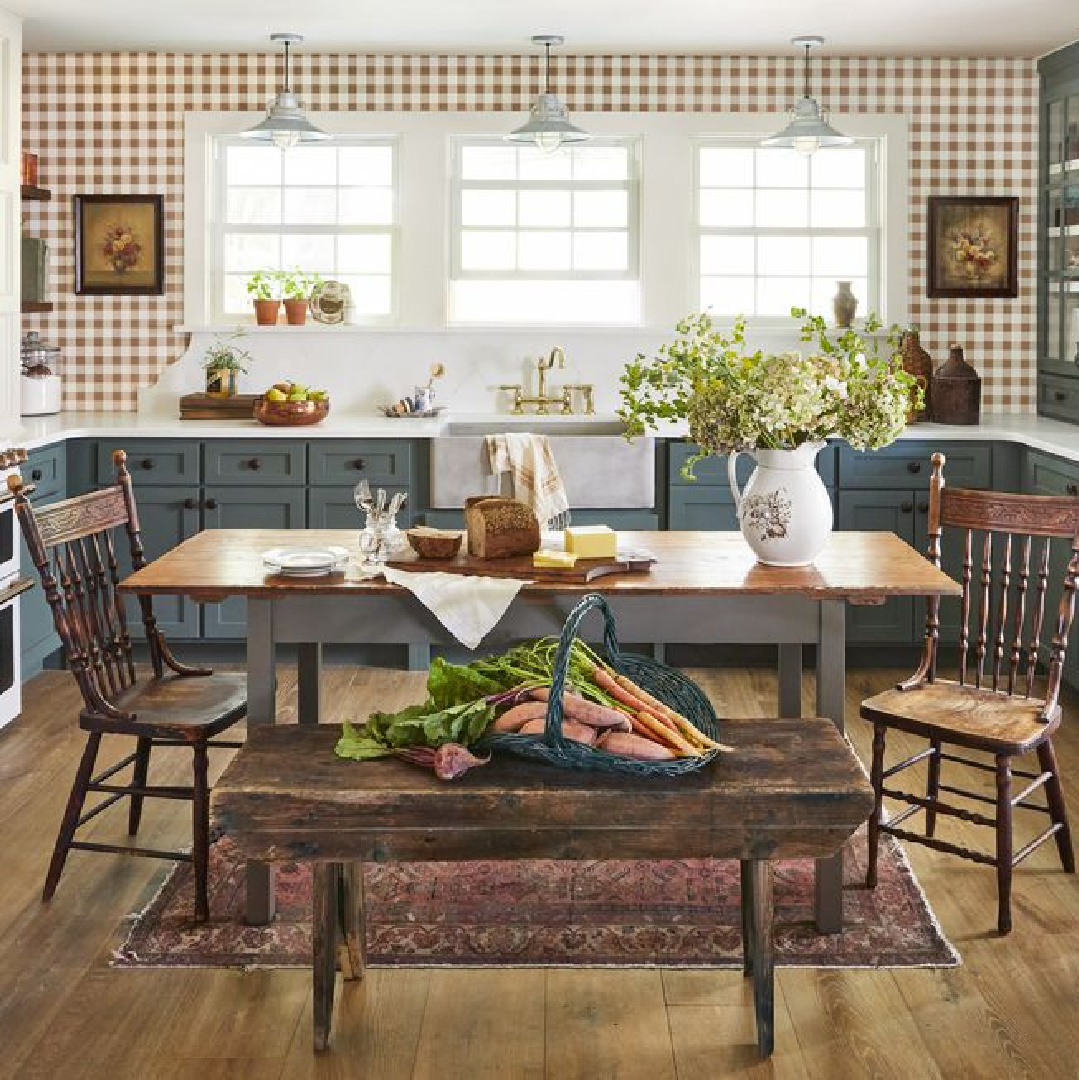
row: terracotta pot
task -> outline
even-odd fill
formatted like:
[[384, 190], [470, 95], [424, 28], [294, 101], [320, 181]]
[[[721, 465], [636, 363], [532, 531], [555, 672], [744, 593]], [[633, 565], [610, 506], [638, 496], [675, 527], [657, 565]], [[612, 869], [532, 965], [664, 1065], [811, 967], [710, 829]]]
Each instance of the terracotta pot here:
[[283, 303], [285, 311], [286, 319], [288, 325], [299, 326], [305, 325], [308, 303], [308, 299], [285, 299]]
[[257, 325], [264, 326], [272, 326], [277, 324], [279, 318], [281, 303], [280, 299], [271, 299], [267, 300], [257, 299], [253, 301]]

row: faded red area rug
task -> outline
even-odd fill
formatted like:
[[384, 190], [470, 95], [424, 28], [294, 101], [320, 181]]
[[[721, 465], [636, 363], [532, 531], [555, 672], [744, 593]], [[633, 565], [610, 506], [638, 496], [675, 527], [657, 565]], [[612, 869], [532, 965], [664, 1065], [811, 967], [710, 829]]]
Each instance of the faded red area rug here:
[[[742, 965], [737, 861], [671, 860], [667, 861], [542, 861], [384, 864], [365, 867], [368, 963], [374, 966], [594, 966], [735, 967]], [[882, 837], [878, 888], [864, 888], [866, 844], [863, 830], [852, 839], [846, 851], [845, 932], [835, 936], [817, 935], [812, 922], [813, 863], [809, 860], [779, 863], [776, 872], [776, 940], [778, 964], [815, 967], [886, 967], [955, 966], [959, 955], [944, 937], [900, 848], [890, 837]], [[212, 921], [200, 927], [191, 922], [192, 888], [190, 864], [177, 864], [150, 905], [133, 917], [133, 926], [113, 962], [120, 967], [287, 967], [309, 965], [311, 942], [311, 889], [309, 868], [295, 864], [278, 867], [278, 917], [269, 927], [249, 927], [242, 922], [244, 867], [226, 838], [213, 845], [210, 869]]]

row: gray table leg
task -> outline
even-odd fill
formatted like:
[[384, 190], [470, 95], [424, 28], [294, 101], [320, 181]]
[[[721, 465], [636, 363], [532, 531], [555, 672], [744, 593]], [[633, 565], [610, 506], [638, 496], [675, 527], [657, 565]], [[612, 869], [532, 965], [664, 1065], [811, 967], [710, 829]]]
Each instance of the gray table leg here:
[[[275, 723], [275, 655], [272, 600], [250, 597], [247, 608], [248, 726]], [[261, 925], [271, 922], [274, 912], [273, 869], [268, 864], [248, 862], [246, 876], [246, 921], [253, 925]]]
[[321, 669], [322, 647], [320, 643], [306, 643], [298, 646], [297, 661], [298, 686], [297, 691], [297, 714], [299, 724], [318, 724], [321, 716]]
[[[820, 605], [820, 628], [818, 640], [817, 687], [817, 711], [820, 716], [832, 719], [842, 733], [845, 729], [845, 604], [841, 601], [822, 601]], [[843, 861], [841, 852], [830, 858], [817, 861], [815, 897], [815, 914], [818, 931], [822, 933], [837, 933], [842, 931], [843, 915], [842, 907]]]
[[783, 718], [797, 718], [802, 715], [801, 698], [802, 666], [803, 652], [801, 643], [781, 643], [778, 647], [778, 696], [779, 716]]

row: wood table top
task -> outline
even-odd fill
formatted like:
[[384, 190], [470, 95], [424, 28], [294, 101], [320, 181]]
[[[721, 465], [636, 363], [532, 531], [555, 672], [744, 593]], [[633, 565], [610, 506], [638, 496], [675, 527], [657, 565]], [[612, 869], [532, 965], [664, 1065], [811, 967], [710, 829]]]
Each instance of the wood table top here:
[[[341, 729], [336, 725], [257, 727], [213, 787], [213, 818], [250, 858], [341, 857], [349, 853], [366, 858], [373, 852], [412, 852], [410, 857], [440, 858], [439, 852], [464, 852], [469, 847], [507, 858], [521, 843], [542, 851], [547, 843], [572, 858], [575, 844], [591, 851], [589, 837], [611, 836], [611, 851], [635, 851], [639, 844], [670, 843], [669, 851], [689, 849], [709, 835], [735, 834], [743, 844], [771, 836], [767, 849], [805, 854], [835, 850], [873, 808], [871, 787], [849, 744], [828, 719], [723, 721], [721, 737], [735, 748], [701, 769], [678, 777], [629, 777], [580, 770], [573, 771], [503, 755], [451, 783], [437, 779], [431, 771], [391, 758], [356, 763], [332, 752]], [[497, 853], [492, 838], [503, 844], [506, 854]]]
[[[599, 593], [611, 595], [659, 595], [676, 594], [801, 596], [814, 599], [844, 599], [867, 601], [891, 596], [960, 595], [960, 586], [892, 532], [834, 532], [814, 565], [792, 569], [760, 565], [738, 532], [674, 531], [670, 532], [619, 532], [620, 541], [626, 549], [651, 551], [658, 560], [649, 572], [611, 575], [589, 583], [533, 582], [523, 591], [534, 594]], [[380, 578], [363, 577], [358, 566], [358, 530], [314, 530], [210, 529], [188, 539], [121, 583], [121, 591], [149, 595], [182, 595], [208, 603], [229, 596], [259, 597], [391, 593], [404, 591]], [[339, 545], [357, 553], [344, 572], [317, 578], [289, 578], [267, 572], [261, 554], [274, 547], [304, 545]]]

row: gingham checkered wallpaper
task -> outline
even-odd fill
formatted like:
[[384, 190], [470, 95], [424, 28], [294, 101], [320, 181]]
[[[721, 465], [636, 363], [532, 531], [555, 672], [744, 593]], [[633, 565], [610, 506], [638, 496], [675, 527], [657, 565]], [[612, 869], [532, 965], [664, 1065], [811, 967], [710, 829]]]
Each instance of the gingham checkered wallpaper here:
[[[136, 387], [148, 384], [184, 350], [184, 338], [169, 329], [182, 321], [183, 112], [197, 110], [261, 110], [276, 88], [277, 55], [28, 54], [24, 62], [24, 146], [41, 154], [41, 182], [54, 190], [54, 202], [27, 210], [25, 230], [49, 240], [56, 312], [24, 320], [64, 350], [65, 408], [134, 410]], [[1022, 59], [825, 58], [814, 74], [815, 93], [834, 113], [903, 113], [910, 128], [909, 224], [910, 314], [935, 358], [944, 358], [949, 342], [961, 342], [984, 378], [984, 407], [991, 410], [1031, 411], [1034, 407], [1036, 162], [1038, 84], [1035, 61]], [[555, 57], [554, 83], [573, 111], [784, 111], [800, 93], [800, 59], [793, 57], [659, 56], [563, 56]], [[306, 55], [296, 57], [294, 83], [312, 110], [482, 110], [523, 112], [542, 79], [538, 56]], [[1020, 295], [1016, 300], [928, 301], [925, 292], [926, 197], [932, 194], [1017, 195], [1020, 199], [1019, 248]], [[166, 294], [162, 297], [76, 297], [73, 292], [73, 241], [70, 196], [76, 193], [161, 192], [166, 200]]]

